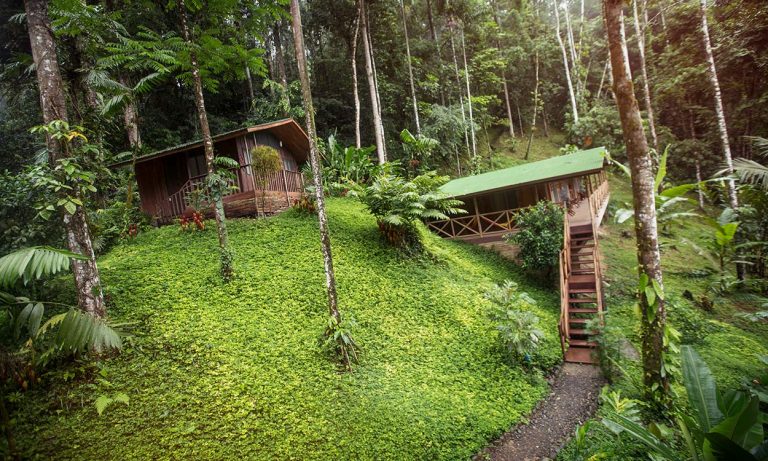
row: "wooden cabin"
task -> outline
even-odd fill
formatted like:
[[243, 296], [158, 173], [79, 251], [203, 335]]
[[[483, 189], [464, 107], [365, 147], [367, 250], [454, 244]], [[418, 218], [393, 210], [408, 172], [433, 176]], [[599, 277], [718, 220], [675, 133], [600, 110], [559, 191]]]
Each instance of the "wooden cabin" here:
[[559, 255], [560, 318], [558, 328], [565, 362], [594, 363], [597, 344], [593, 339], [596, 332], [588, 329], [593, 319], [603, 320], [604, 300], [602, 289], [602, 271], [597, 230], [604, 216], [609, 198], [607, 177], [605, 170], [607, 164], [605, 148], [596, 148], [487, 173], [453, 180], [442, 187], [443, 191], [463, 201], [468, 213], [450, 219], [427, 222], [430, 229], [445, 238], [462, 240], [490, 247], [509, 257], [516, 257], [517, 247], [503, 243], [503, 235], [515, 232], [515, 216], [518, 211], [541, 200], [547, 200], [562, 204], [568, 211], [564, 216], [563, 228], [554, 230], [563, 233], [563, 247]]
[[[309, 140], [302, 128], [292, 118], [248, 127], [213, 136], [215, 155], [230, 157], [238, 162], [239, 168], [234, 172], [233, 191], [223, 199], [227, 216], [243, 216], [264, 213], [270, 214], [290, 206], [303, 192], [304, 182], [300, 168], [307, 161], [309, 150]], [[207, 171], [202, 139], [166, 149], [137, 158], [134, 163], [135, 175], [139, 190], [142, 210], [159, 223], [167, 223], [180, 216], [191, 213], [189, 194], [196, 189], [202, 187]], [[280, 153], [283, 169], [264, 178], [251, 168], [251, 150], [258, 145], [272, 146]], [[133, 161], [126, 161], [113, 166], [129, 166]]]
[[444, 238], [464, 240], [474, 243], [501, 242], [503, 235], [515, 231], [514, 217], [517, 212], [542, 200], [547, 200], [566, 205], [572, 209], [587, 198], [591, 200], [600, 221], [607, 205], [608, 191], [607, 186], [605, 149], [600, 147], [481, 174], [459, 178], [449, 182], [442, 187], [442, 191], [464, 202], [465, 214], [444, 220], [436, 220], [426, 223], [430, 229]]

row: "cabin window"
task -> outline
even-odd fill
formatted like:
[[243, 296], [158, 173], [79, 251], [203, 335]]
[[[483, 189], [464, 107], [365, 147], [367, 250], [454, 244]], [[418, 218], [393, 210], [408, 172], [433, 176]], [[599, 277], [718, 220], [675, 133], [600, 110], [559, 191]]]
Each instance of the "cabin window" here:
[[188, 170], [190, 178], [194, 178], [206, 175], [207, 169], [204, 155], [202, 153], [198, 154], [193, 154], [188, 157], [187, 162]]

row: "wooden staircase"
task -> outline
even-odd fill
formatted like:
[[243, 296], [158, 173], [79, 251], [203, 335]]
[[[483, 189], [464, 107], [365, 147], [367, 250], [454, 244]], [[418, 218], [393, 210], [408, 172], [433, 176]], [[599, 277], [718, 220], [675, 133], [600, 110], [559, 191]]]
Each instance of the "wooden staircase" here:
[[[585, 223], [571, 223], [567, 213], [564, 225], [564, 247], [560, 259], [561, 317], [559, 326], [565, 362], [594, 363], [593, 352], [597, 345], [592, 339], [596, 332], [587, 329], [588, 322], [596, 317], [602, 320], [603, 302], [601, 287], [601, 276], [597, 235], [593, 214], [591, 209], [589, 215], [592, 219]], [[583, 201], [580, 206], [586, 206]]]

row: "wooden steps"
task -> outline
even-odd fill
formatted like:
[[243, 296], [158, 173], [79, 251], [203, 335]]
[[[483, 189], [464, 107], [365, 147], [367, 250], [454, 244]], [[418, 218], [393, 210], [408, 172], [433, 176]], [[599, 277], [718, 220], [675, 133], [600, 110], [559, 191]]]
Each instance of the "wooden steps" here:
[[563, 343], [567, 348], [565, 352], [565, 361], [579, 363], [595, 363], [594, 354], [597, 344], [592, 338], [597, 332], [588, 327], [589, 322], [600, 316], [603, 309], [599, 289], [598, 261], [596, 256], [597, 242], [593, 230], [592, 223], [569, 226], [569, 231], [565, 235], [569, 239], [567, 243], [569, 251], [565, 253], [570, 256], [567, 261], [568, 267], [566, 272], [568, 276], [562, 285], [567, 293], [563, 293], [563, 302], [566, 310], [563, 322], [567, 323], [561, 330], [563, 334]]

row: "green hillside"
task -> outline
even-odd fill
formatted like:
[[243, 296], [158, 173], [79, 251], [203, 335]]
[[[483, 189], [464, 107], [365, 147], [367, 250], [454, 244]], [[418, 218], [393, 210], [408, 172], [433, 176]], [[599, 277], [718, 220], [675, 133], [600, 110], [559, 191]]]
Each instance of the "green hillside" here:
[[[110, 302], [110, 315], [116, 322], [135, 322], [130, 328], [134, 335], [120, 357], [100, 362], [95, 376], [76, 364], [50, 378], [59, 384], [32, 392], [50, 394], [20, 401], [18, 436], [30, 455], [54, 456], [58, 459], [466, 459], [516, 422], [523, 420], [548, 388], [540, 373], [505, 363], [485, 311], [491, 306], [481, 296], [487, 287], [508, 278], [516, 280], [537, 300], [546, 340], [533, 361], [547, 368], [561, 360], [557, 333], [558, 299], [556, 291], [527, 285], [511, 263], [478, 247], [445, 241], [424, 232], [429, 257], [414, 261], [381, 244], [375, 222], [357, 202], [339, 198], [328, 203], [342, 310], [357, 321], [352, 333], [364, 349], [360, 364], [353, 373], [341, 373], [316, 345], [326, 319], [323, 268], [315, 219], [290, 211], [271, 219], [231, 221], [231, 238], [236, 255], [238, 278], [227, 286], [219, 283], [215, 228], [202, 233], [183, 233], [174, 225], [144, 233], [113, 250], [99, 261]], [[130, 405], [113, 404], [99, 417], [93, 404], [98, 395], [128, 394]]]

